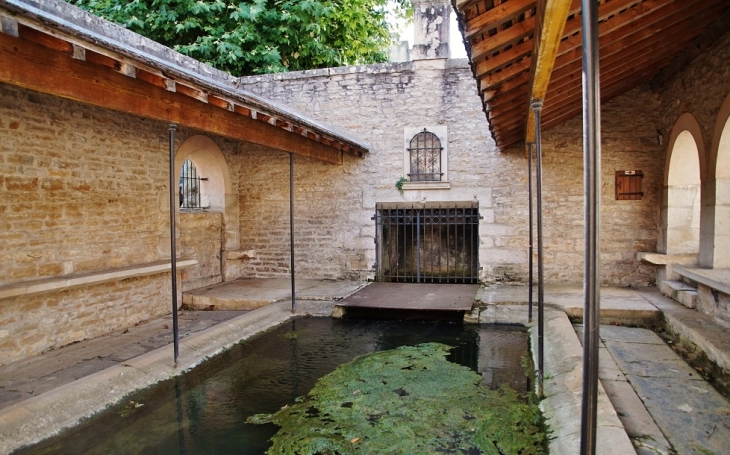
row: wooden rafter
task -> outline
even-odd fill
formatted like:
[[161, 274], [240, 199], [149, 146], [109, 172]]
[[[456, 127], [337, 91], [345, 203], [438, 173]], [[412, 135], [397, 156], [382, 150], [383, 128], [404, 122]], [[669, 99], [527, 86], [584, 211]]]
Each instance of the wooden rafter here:
[[[494, 139], [501, 150], [511, 147], [527, 137], [531, 139], [534, 122], [530, 117], [531, 111], [527, 106], [529, 99], [540, 98], [541, 84], [550, 83], [543, 91], [544, 106], [542, 118], [544, 129], [555, 126], [580, 113], [582, 54], [580, 0], [564, 1], [570, 4], [561, 32], [551, 32], [552, 49], [545, 48], [551, 25], [546, 23], [545, 11], [558, 1], [564, 9], [563, 0], [538, 0], [532, 8], [528, 0], [455, 0], [472, 62], [472, 67]], [[598, 0], [598, 6], [601, 87], [602, 101], [607, 100], [650, 80], [669, 64], [690, 59], [680, 59], [707, 28], [713, 24], [721, 23], [711, 35], [716, 39], [728, 30], [730, 20], [724, 21], [719, 18], [730, 17], [730, 4], [725, 0]], [[551, 59], [545, 49], [554, 54], [552, 69], [541, 69], [543, 64]], [[701, 44], [706, 49], [708, 37]]]

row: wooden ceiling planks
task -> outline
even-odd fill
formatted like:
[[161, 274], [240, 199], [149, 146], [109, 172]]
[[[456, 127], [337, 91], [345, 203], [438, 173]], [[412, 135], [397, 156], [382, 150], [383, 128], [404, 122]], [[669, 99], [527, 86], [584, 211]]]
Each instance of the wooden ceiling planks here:
[[[493, 137], [501, 151], [525, 141], [529, 110], [527, 106], [533, 86], [530, 75], [535, 53], [534, 36], [540, 32], [538, 2], [526, 0], [454, 0], [478, 87]], [[708, 25], [730, 8], [727, 0], [597, 0], [599, 4], [599, 47], [602, 101], [608, 100], [649, 81], [697, 39]], [[572, 0], [544, 96], [542, 119], [543, 129], [556, 126], [581, 113], [582, 94], [582, 45], [580, 0]], [[547, 0], [540, 0], [539, 7], [543, 9]]]

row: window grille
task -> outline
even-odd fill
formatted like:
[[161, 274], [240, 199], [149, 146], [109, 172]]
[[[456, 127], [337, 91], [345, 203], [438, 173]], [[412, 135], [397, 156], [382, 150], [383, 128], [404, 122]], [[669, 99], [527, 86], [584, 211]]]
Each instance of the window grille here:
[[179, 183], [179, 204], [181, 209], [187, 210], [204, 209], [201, 204], [201, 181], [205, 181], [208, 179], [199, 176], [194, 165], [189, 159], [185, 159], [182, 168]]
[[435, 202], [422, 204], [377, 203], [374, 217], [376, 232], [376, 281], [422, 283], [457, 283], [472, 284], [478, 282], [479, 262], [479, 208], [476, 202]]
[[435, 134], [430, 132], [424, 128], [424, 130], [415, 135], [411, 140], [408, 149], [410, 156], [410, 173], [408, 174], [410, 181], [441, 181], [443, 174], [441, 171], [441, 153], [443, 149], [440, 140]]

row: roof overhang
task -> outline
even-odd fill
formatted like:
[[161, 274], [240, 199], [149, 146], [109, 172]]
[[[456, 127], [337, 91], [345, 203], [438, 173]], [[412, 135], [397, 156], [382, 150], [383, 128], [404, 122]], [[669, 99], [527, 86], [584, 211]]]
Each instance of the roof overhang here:
[[[541, 118], [542, 129], [550, 129], [581, 113], [582, 104], [582, 55], [581, 0], [452, 0], [457, 13], [474, 74], [493, 137], [499, 149], [503, 151], [520, 143], [534, 141], [534, 120], [530, 104], [533, 99], [544, 102]], [[730, 4], [724, 0], [597, 0], [598, 5], [601, 100], [605, 102], [655, 78], [664, 68], [674, 67], [679, 60], [685, 64], [693, 48], [707, 48], [707, 42], [719, 37], [718, 29], [725, 32], [730, 29]]]
[[235, 78], [59, 0], [51, 0], [39, 3], [28, 0], [0, 0], [0, 82], [156, 120], [175, 123], [188, 127], [293, 153], [335, 164], [341, 163], [343, 153], [361, 157], [369, 151], [369, 146], [341, 132], [237, 88]]

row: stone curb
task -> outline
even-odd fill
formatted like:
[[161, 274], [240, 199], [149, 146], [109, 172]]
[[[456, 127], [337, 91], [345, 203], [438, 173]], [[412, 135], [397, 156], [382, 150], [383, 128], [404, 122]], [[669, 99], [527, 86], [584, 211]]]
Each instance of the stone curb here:
[[[540, 404], [548, 430], [548, 446], [550, 454], [580, 454], [581, 411], [582, 393], [582, 359], [583, 349], [567, 315], [562, 311], [545, 308], [544, 354], [544, 397]], [[598, 386], [596, 454], [601, 455], [623, 455], [635, 453], [635, 449], [624, 428], [600, 381]], [[533, 360], [537, 363], [537, 327], [534, 323], [530, 328]]]
[[8, 453], [50, 437], [119, 402], [130, 394], [164, 380], [183, 374], [208, 359], [224, 351], [237, 343], [282, 323], [294, 316], [285, 302], [272, 304], [243, 315], [180, 340], [179, 368], [175, 369], [173, 365], [173, 346], [169, 345], [155, 350], [6, 408], [0, 411], [0, 453]]

